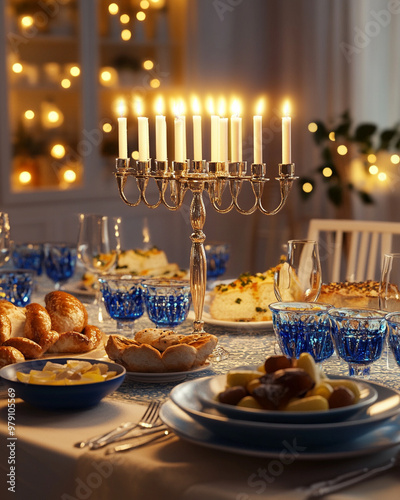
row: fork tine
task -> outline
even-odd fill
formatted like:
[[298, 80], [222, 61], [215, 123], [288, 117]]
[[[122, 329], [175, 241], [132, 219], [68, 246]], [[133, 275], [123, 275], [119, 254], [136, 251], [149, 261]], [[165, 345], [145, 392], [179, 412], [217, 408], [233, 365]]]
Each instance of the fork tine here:
[[153, 423], [158, 419], [160, 405], [160, 401], [152, 401], [152, 402], [149, 406], [148, 410], [146, 417], [145, 417], [139, 422], [140, 426], [144, 427], [149, 426]]

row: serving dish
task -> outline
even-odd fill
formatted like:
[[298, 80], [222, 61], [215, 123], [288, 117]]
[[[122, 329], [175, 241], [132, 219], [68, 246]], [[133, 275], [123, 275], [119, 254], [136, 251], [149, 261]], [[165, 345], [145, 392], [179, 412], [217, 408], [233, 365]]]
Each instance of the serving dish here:
[[[74, 360], [83, 361], [83, 358], [68, 357], [62, 358], [47, 358], [39, 359], [17, 363], [3, 367], [0, 371], [0, 376], [7, 386], [15, 390], [16, 397], [20, 398], [33, 406], [51, 410], [72, 409], [82, 409], [92, 407], [98, 404], [102, 399], [116, 390], [122, 383], [126, 375], [126, 371], [124, 367], [118, 364], [101, 360], [101, 362], [107, 365], [109, 371], [116, 371], [117, 373], [114, 377], [102, 382], [74, 385], [61, 386], [59, 385], [40, 385], [21, 382], [17, 379], [17, 372], [28, 373], [32, 370], [42, 370], [46, 363], [50, 361], [61, 364], [66, 364], [68, 360]], [[98, 359], [85, 358], [84, 360], [93, 364], [100, 363]]]
[[[365, 407], [370, 405], [377, 399], [378, 395], [377, 391], [372, 385], [358, 381], [361, 392], [360, 400], [355, 404], [339, 408], [322, 411], [302, 412], [274, 411], [246, 408], [220, 403], [217, 399], [217, 395], [225, 389], [226, 381], [226, 375], [218, 375], [195, 380], [191, 385], [193, 390], [205, 407], [213, 408], [217, 409], [220, 413], [232, 418], [266, 422], [289, 423], [312, 423], [335, 422], [342, 421], [361, 410]], [[334, 379], [349, 379], [349, 377], [338, 376]]]
[[129, 379], [134, 381], [148, 383], [165, 383], [179, 381], [184, 380], [188, 376], [192, 374], [196, 374], [210, 369], [211, 363], [208, 362], [203, 365], [190, 370], [177, 372], [146, 373], [144, 372], [133, 372], [127, 371], [126, 374]]

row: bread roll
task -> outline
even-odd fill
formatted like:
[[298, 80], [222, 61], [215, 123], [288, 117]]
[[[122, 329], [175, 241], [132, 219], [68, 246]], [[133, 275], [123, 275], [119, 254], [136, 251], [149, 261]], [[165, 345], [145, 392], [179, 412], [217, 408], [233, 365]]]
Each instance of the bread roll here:
[[81, 333], [87, 324], [88, 318], [87, 310], [81, 302], [81, 301], [72, 295], [62, 291], [55, 291], [45, 295], [45, 301], [46, 307], [51, 319], [52, 329], [61, 334], [62, 333], [73, 331]]

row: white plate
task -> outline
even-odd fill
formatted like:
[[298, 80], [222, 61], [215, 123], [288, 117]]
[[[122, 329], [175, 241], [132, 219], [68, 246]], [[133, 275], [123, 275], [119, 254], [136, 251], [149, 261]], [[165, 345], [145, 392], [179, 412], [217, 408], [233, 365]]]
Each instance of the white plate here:
[[283, 441], [295, 441], [300, 445], [308, 448], [333, 445], [360, 437], [382, 426], [382, 422], [400, 413], [400, 393], [387, 387], [374, 383], [369, 383], [378, 391], [378, 397], [376, 402], [346, 420], [338, 422], [318, 423], [309, 424], [305, 423], [280, 423], [233, 419], [221, 414], [217, 410], [204, 408], [201, 402], [194, 391], [190, 380], [180, 384], [173, 389], [170, 394], [172, 401], [176, 404], [193, 419], [212, 432], [236, 442], [256, 445], [281, 446]]
[[68, 283], [63, 286], [62, 290], [68, 293], [75, 295], [83, 296], [88, 297], [94, 297], [95, 295], [95, 289], [86, 287], [82, 281], [77, 281], [79, 282]]
[[400, 444], [400, 434], [399, 430], [400, 420], [398, 416], [371, 432], [357, 439], [347, 441], [344, 445], [336, 444], [329, 446], [317, 446], [313, 448], [300, 449], [299, 444], [288, 439], [276, 446], [259, 442], [251, 443], [237, 443], [228, 438], [202, 426], [171, 401], [167, 401], [160, 409], [160, 419], [179, 437], [190, 442], [204, 447], [237, 454], [265, 458], [282, 458], [282, 452], [286, 455], [292, 455], [297, 459], [305, 459], [309, 460], [349, 458], [376, 453]]
[[[363, 408], [371, 404], [377, 399], [378, 395], [377, 390], [369, 384], [358, 381], [361, 391], [361, 396], [358, 403], [344, 407], [322, 411], [300, 412], [275, 411], [246, 408], [220, 403], [217, 399], [217, 395], [226, 389], [226, 375], [224, 374], [191, 381], [191, 387], [205, 407], [216, 408], [219, 412], [232, 418], [255, 421], [285, 423], [315, 423], [343, 421]], [[345, 380], [351, 377], [338, 376], [336, 377], [330, 377]]]
[[210, 369], [211, 363], [206, 363], [206, 364], [197, 368], [191, 370], [178, 372], [149, 373], [139, 372], [133, 372], [127, 371], [125, 375], [134, 381], [149, 383], [162, 383], [173, 382], [183, 380], [189, 375], [201, 372]]

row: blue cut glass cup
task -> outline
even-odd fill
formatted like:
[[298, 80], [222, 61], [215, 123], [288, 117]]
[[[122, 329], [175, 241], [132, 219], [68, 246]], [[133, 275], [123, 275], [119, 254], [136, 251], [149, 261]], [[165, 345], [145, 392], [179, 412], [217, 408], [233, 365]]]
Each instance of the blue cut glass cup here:
[[209, 243], [204, 245], [206, 255], [207, 269], [207, 278], [216, 278], [223, 275], [226, 271], [227, 264], [229, 260], [230, 256], [230, 248], [229, 244], [223, 243]]
[[34, 287], [35, 272], [32, 270], [21, 270], [0, 271], [0, 299], [4, 299], [19, 307], [23, 307], [30, 303], [32, 294]]
[[44, 252], [43, 244], [39, 243], [14, 243], [13, 247], [12, 256], [13, 265], [14, 265], [16, 269], [33, 269], [39, 277], [42, 273], [43, 268]]
[[387, 323], [385, 317], [386, 312], [370, 309], [336, 308], [338, 309], [332, 309], [328, 312], [331, 322], [331, 333], [336, 349], [338, 356], [344, 361], [348, 363], [349, 369], [349, 375], [364, 378], [368, 378], [370, 375], [371, 364], [378, 360], [381, 356], [385, 344], [387, 333]]
[[177, 326], [185, 321], [188, 315], [191, 303], [190, 285], [188, 280], [148, 279], [142, 282], [144, 293], [144, 299], [146, 310], [150, 320], [158, 327], [167, 327], [169, 328]]
[[388, 328], [388, 341], [389, 347], [395, 359], [398, 366], [400, 367], [400, 312], [393, 312], [386, 315], [386, 319]]
[[272, 313], [273, 326], [277, 342], [282, 353], [286, 356], [294, 358], [299, 358], [300, 354], [304, 352], [311, 354], [316, 362], [321, 362], [331, 357], [334, 352], [334, 348], [330, 332], [330, 320], [327, 312], [333, 307], [327, 304], [304, 302], [278, 302], [268, 305]]
[[117, 330], [124, 331], [128, 334], [133, 332], [134, 321], [139, 318], [144, 314], [143, 294], [143, 290], [141, 286], [142, 278], [134, 277], [127, 275], [120, 276], [113, 274], [103, 275], [98, 279], [103, 300], [106, 310], [109, 315], [117, 324]]
[[69, 280], [74, 275], [77, 259], [77, 250], [76, 246], [66, 243], [44, 243], [44, 266], [46, 274], [55, 284], [55, 289], [59, 290], [63, 284]]

